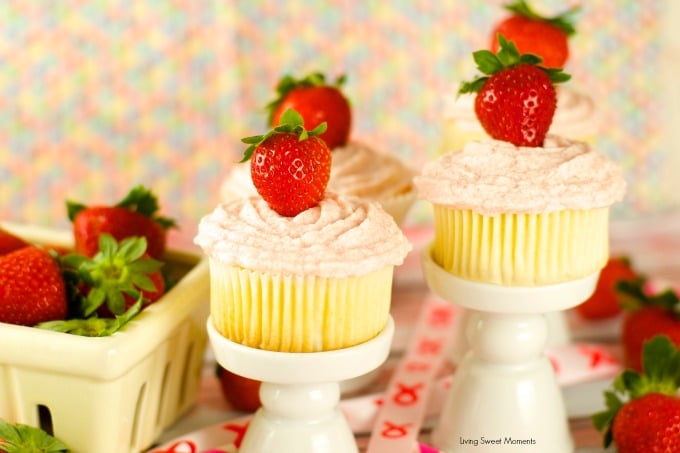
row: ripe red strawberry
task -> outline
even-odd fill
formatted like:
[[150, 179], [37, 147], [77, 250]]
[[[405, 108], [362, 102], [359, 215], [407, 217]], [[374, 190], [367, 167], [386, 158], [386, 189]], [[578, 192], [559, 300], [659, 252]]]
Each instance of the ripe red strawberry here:
[[580, 9], [576, 6], [557, 16], [548, 18], [537, 14], [524, 0], [520, 0], [504, 6], [512, 14], [497, 24], [492, 31], [490, 48], [492, 52], [497, 52], [499, 45], [497, 36], [502, 35], [508, 40], [513, 41], [521, 53], [535, 54], [543, 59], [542, 65], [549, 68], [563, 68], [569, 56], [569, 49], [568, 40], [575, 32], [571, 16]]
[[624, 257], [611, 257], [601, 272], [593, 295], [581, 304], [576, 307], [577, 313], [585, 319], [594, 320], [601, 320], [611, 318], [621, 313], [623, 308], [619, 303], [616, 287], [617, 283], [622, 280], [629, 281], [635, 280], [638, 276], [631, 266], [630, 261]]
[[29, 245], [29, 243], [17, 236], [1, 228], [0, 229], [0, 255], [4, 255], [8, 253], [19, 249], [25, 247]]
[[7, 254], [0, 257], [0, 322], [30, 326], [46, 321], [64, 319], [67, 314], [67, 298], [65, 284], [60, 266], [48, 252], [35, 246], [28, 246]]
[[331, 150], [347, 143], [350, 134], [352, 117], [349, 102], [340, 89], [345, 81], [345, 76], [340, 76], [333, 84], [327, 83], [324, 75], [320, 73], [313, 73], [301, 79], [296, 79], [291, 76], [286, 76], [280, 80], [276, 88], [279, 96], [267, 106], [270, 111], [269, 125], [273, 127], [279, 124], [283, 113], [289, 109], [294, 109], [301, 115], [306, 128], [311, 131], [324, 122], [328, 125], [326, 131], [318, 136], [325, 141]]
[[148, 243], [148, 253], [154, 258], [160, 259], [165, 251], [167, 239], [165, 230], [175, 226], [174, 221], [157, 215], [159, 208], [156, 196], [148, 189], [142, 186], [136, 186], [121, 201], [114, 205], [101, 205], [89, 207], [79, 203], [67, 202], [68, 217], [72, 221], [76, 252], [91, 257], [99, 251], [99, 236], [103, 233], [107, 233], [113, 236], [117, 241], [134, 236], [144, 236]]
[[657, 336], [645, 343], [643, 360], [644, 364], [644, 375], [632, 370], [626, 370], [615, 380], [613, 390], [605, 391], [605, 401], [607, 409], [594, 415], [592, 419], [595, 427], [604, 433], [604, 446], [607, 447], [613, 442], [619, 453], [661, 453], [680, 452], [680, 398], [676, 395], [680, 384], [680, 351], [667, 337]]
[[531, 54], [519, 54], [515, 45], [499, 36], [501, 46], [497, 55], [485, 50], [474, 52], [473, 56], [480, 72], [487, 75], [462, 84], [459, 93], [477, 93], [475, 100], [475, 113], [487, 134], [495, 139], [510, 142], [517, 146], [537, 147], [542, 145], [553, 118], [556, 106], [556, 94], [553, 84], [567, 81], [571, 77], [558, 69], [548, 69], [537, 66], [541, 59]]
[[233, 409], [240, 411], [253, 412], [261, 406], [261, 402], [259, 396], [259, 390], [262, 382], [235, 374], [217, 364], [215, 372], [220, 384], [220, 387], [224, 397]]
[[64, 266], [75, 271], [80, 279], [79, 292], [83, 296], [81, 312], [85, 318], [96, 312], [103, 317], [111, 317], [125, 313], [140, 299], [142, 308], [158, 300], [165, 293], [165, 282], [161, 272], [162, 262], [151, 258], [146, 251], [147, 243], [145, 237], [128, 237], [117, 243], [111, 235], [104, 233], [99, 236], [99, 251], [91, 258], [76, 253], [63, 257]]
[[666, 335], [675, 345], [680, 346], [680, 302], [675, 292], [670, 289], [657, 294], [650, 295], [645, 292], [645, 282], [643, 278], [639, 278], [633, 281], [621, 281], [617, 283], [616, 288], [620, 303], [625, 308], [621, 337], [624, 360], [626, 366], [638, 371], [642, 369], [641, 358], [644, 342], [658, 335]]
[[251, 159], [251, 177], [256, 190], [272, 209], [283, 216], [292, 217], [305, 210], [317, 205], [323, 197], [330, 177], [331, 153], [325, 142], [317, 136], [325, 130], [325, 122], [308, 132], [305, 128], [301, 116], [294, 110], [290, 109], [284, 113], [278, 126], [264, 135], [245, 138], [241, 141], [250, 145], [246, 150], [242, 162]]

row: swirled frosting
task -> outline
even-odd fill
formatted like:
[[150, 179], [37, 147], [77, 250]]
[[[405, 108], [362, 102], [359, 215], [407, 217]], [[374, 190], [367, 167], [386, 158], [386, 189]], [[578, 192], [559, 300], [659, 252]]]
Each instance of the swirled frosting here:
[[326, 192], [326, 196], [316, 207], [306, 210], [294, 217], [284, 217], [272, 210], [261, 197], [244, 198], [218, 205], [214, 211], [201, 219], [194, 242], [202, 248], [205, 254], [224, 263], [250, 269], [278, 273], [312, 275], [331, 278], [363, 275], [390, 265], [400, 265], [411, 247], [409, 242], [390, 216], [376, 203], [353, 197], [345, 197]]
[[384, 152], [378, 151], [359, 141], [350, 141], [346, 146], [337, 148], [332, 151], [332, 160], [331, 173], [328, 190], [345, 195], [352, 195], [373, 200], [381, 200], [395, 195], [404, 193], [412, 189], [412, 182], [415, 172], [404, 164], [399, 158]]
[[[601, 122], [599, 113], [592, 98], [584, 93], [565, 86], [557, 86], [556, 90], [557, 98], [557, 106], [553, 120], [548, 133], [571, 138], [584, 138], [595, 134], [598, 130]], [[444, 100], [444, 110], [443, 115], [445, 119], [454, 119], [458, 128], [467, 131], [483, 131], [474, 111], [475, 94], [466, 94], [458, 96], [453, 93], [448, 93]]]
[[607, 158], [593, 151], [587, 143], [569, 140], [555, 135], [547, 135], [542, 148], [517, 147], [507, 142], [493, 140], [469, 142], [460, 153], [448, 153], [425, 165], [421, 175], [415, 178], [415, 184], [419, 197], [433, 203], [451, 207], [455, 209], [471, 210], [486, 215], [494, 215], [504, 213], [539, 213], [570, 209], [588, 209], [609, 206], [623, 198], [626, 186], [620, 167]]

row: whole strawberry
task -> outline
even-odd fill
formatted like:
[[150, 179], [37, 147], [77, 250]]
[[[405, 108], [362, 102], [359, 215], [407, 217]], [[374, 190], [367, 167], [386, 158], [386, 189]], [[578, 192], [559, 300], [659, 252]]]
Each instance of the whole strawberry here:
[[580, 8], [574, 7], [555, 17], [544, 17], [535, 12], [524, 0], [520, 0], [503, 6], [512, 14], [494, 26], [490, 46], [491, 52], [497, 52], [499, 48], [498, 35], [502, 35], [508, 40], [513, 41], [521, 53], [527, 53], [536, 55], [542, 58], [542, 65], [551, 68], [563, 68], [569, 56], [569, 50], [568, 39], [576, 32], [572, 23], [572, 17]]
[[92, 257], [99, 251], [99, 238], [102, 233], [111, 234], [117, 241], [134, 236], [141, 236], [146, 238], [148, 245], [147, 251], [151, 257], [161, 259], [166, 249], [167, 238], [166, 230], [176, 225], [173, 220], [157, 215], [159, 208], [156, 196], [148, 189], [142, 186], [136, 186], [121, 201], [114, 205], [100, 205], [88, 207], [79, 203], [67, 202], [68, 217], [72, 221], [76, 253]]
[[625, 309], [621, 337], [621, 342], [625, 366], [639, 371], [643, 368], [641, 360], [644, 342], [658, 335], [664, 335], [680, 348], [680, 302], [676, 293], [670, 289], [657, 294], [650, 295], [645, 292], [645, 281], [642, 277], [632, 281], [621, 281], [616, 284], [620, 302]]
[[607, 447], [613, 442], [619, 453], [663, 453], [680, 452], [680, 398], [676, 395], [680, 384], [680, 351], [666, 336], [657, 336], [645, 343], [643, 359], [643, 374], [627, 369], [615, 380], [613, 390], [605, 392], [606, 410], [596, 414], [592, 418], [594, 426], [604, 434], [604, 446]]
[[27, 246], [13, 252], [0, 256], [0, 322], [29, 326], [32, 326], [45, 321], [60, 320], [66, 317], [68, 309], [66, 289], [60, 266], [48, 252], [35, 246]]
[[261, 405], [259, 394], [261, 383], [260, 381], [238, 375], [224, 368], [218, 364], [215, 370], [216, 376], [219, 382], [222, 393], [225, 399], [233, 409], [246, 412], [255, 412]]
[[257, 191], [273, 210], [283, 216], [292, 217], [299, 213], [317, 205], [323, 197], [330, 177], [331, 153], [325, 142], [317, 136], [325, 130], [325, 122], [308, 132], [305, 128], [302, 118], [295, 110], [290, 109], [283, 114], [279, 125], [265, 135], [243, 138], [243, 142], [250, 145], [246, 150], [242, 162], [251, 159], [251, 178]]
[[0, 255], [4, 255], [8, 253], [19, 249], [29, 245], [28, 242], [4, 229], [0, 228]]
[[597, 283], [594, 293], [585, 301], [576, 307], [576, 312], [585, 319], [592, 320], [599, 320], [608, 319], [617, 316], [622, 312], [623, 308], [619, 303], [619, 298], [616, 290], [616, 286], [619, 281], [633, 281], [637, 279], [638, 275], [632, 267], [630, 261], [624, 257], [611, 257], [601, 271]]
[[274, 126], [280, 124], [282, 114], [289, 109], [294, 109], [302, 116], [305, 127], [310, 131], [325, 122], [328, 128], [318, 136], [325, 141], [331, 150], [335, 148], [346, 144], [350, 136], [352, 117], [349, 102], [341, 90], [346, 78], [340, 75], [333, 84], [327, 82], [324, 75], [320, 73], [313, 73], [298, 80], [291, 76], [285, 76], [279, 82], [276, 88], [278, 97], [267, 106], [270, 111], [269, 126]]
[[458, 93], [477, 93], [474, 106], [476, 115], [487, 134], [495, 139], [510, 142], [517, 146], [537, 147], [541, 146], [552, 122], [556, 106], [556, 93], [553, 84], [567, 81], [571, 77], [558, 69], [547, 69], [539, 66], [540, 58], [530, 54], [520, 54], [514, 44], [499, 35], [500, 49], [496, 55], [487, 50], [474, 52], [473, 56], [478, 68], [485, 76], [481, 76], [470, 82], [463, 82]]

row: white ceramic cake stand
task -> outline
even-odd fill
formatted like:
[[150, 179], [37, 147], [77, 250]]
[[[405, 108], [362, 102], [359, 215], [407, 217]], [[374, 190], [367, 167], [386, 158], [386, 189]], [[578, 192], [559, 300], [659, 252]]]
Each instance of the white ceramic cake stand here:
[[458, 366], [438, 422], [432, 434], [433, 445], [447, 453], [528, 453], [566, 453], [574, 451], [561, 392], [551, 365], [544, 352], [548, 336], [548, 322], [545, 315], [572, 307], [587, 299], [594, 290], [598, 274], [562, 284], [534, 287], [509, 287], [478, 283], [458, 278], [447, 272], [433, 261], [428, 247], [422, 257], [424, 274], [429, 287], [441, 297], [473, 311], [467, 326], [469, 349]]
[[300, 353], [272, 352], [244, 346], [227, 339], [217, 332], [209, 318], [207, 324], [208, 333], [216, 361], [225, 368], [239, 375], [262, 381], [260, 389], [261, 408], [253, 415], [238, 453], [357, 453], [358, 449], [354, 436], [344, 416], [339, 410], [340, 390], [339, 382], [364, 375], [382, 365], [388, 357], [394, 332], [394, 322], [390, 316], [387, 326], [376, 338], [356, 346], [326, 352]]

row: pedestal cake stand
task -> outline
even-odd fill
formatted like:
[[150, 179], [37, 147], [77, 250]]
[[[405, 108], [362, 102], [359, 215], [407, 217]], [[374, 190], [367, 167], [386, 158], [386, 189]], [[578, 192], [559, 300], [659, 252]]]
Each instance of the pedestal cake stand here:
[[354, 436], [344, 416], [339, 410], [340, 390], [339, 382], [366, 374], [382, 365], [389, 355], [394, 331], [394, 322], [390, 317], [388, 324], [376, 338], [356, 346], [327, 352], [295, 353], [267, 351], [249, 347], [230, 341], [217, 332], [209, 318], [207, 324], [208, 334], [217, 362], [225, 368], [239, 375], [262, 381], [260, 392], [262, 407], [253, 415], [238, 453], [357, 453], [358, 449]]
[[479, 283], [459, 278], [447, 272], [431, 259], [430, 247], [425, 247], [422, 258], [423, 268], [427, 284], [439, 296], [472, 311], [467, 326], [468, 349], [458, 366], [442, 412], [431, 437], [434, 446], [447, 453], [473, 452], [478, 453], [569, 453], [574, 451], [563, 400], [552, 366], [544, 352], [548, 339], [548, 322], [545, 315], [577, 306], [593, 293], [599, 273], [581, 279], [554, 285], [531, 287], [510, 287]]

